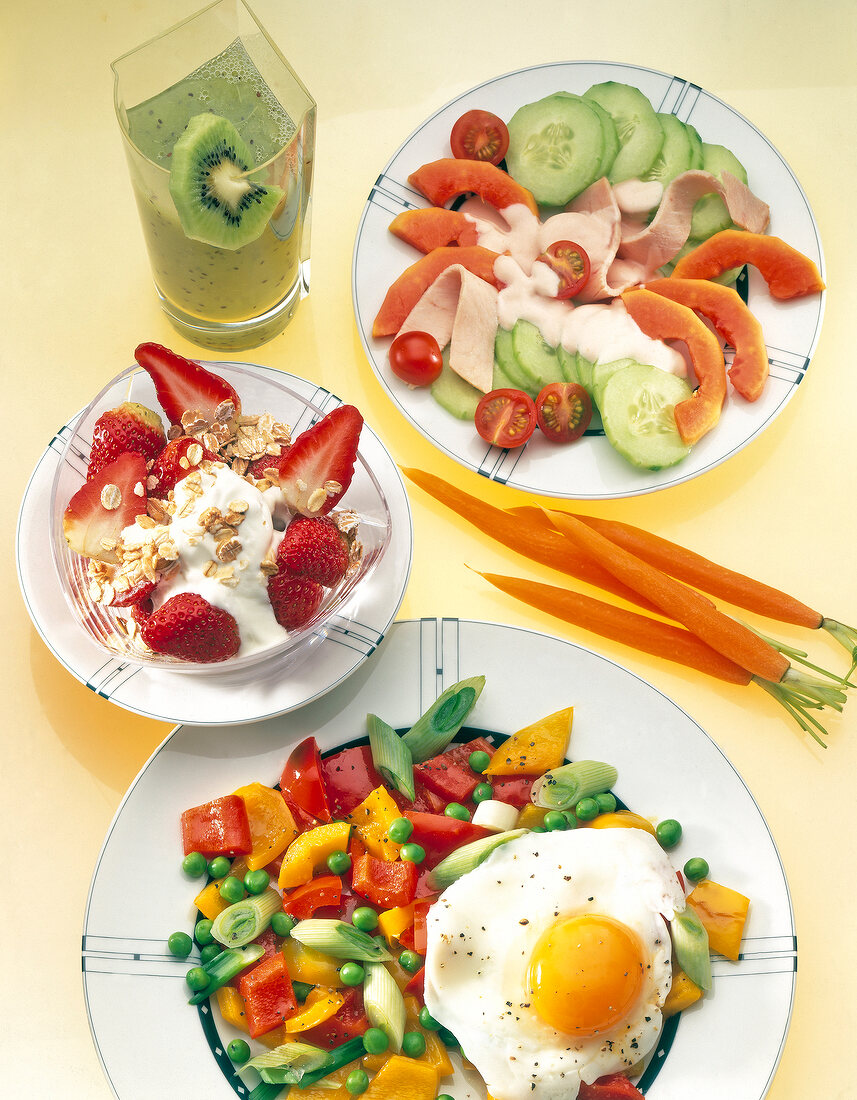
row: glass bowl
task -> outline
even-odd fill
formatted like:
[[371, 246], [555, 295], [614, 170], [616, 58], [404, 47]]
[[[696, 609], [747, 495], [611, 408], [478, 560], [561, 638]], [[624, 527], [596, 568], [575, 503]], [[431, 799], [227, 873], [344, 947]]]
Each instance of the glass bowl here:
[[[391, 513], [383, 488], [359, 448], [352, 483], [334, 510], [354, 511], [358, 518], [357, 539], [363, 550], [338, 586], [327, 590], [318, 611], [302, 629], [290, 633], [281, 643], [218, 662], [196, 663], [152, 652], [140, 641], [138, 633], [122, 628], [130, 612], [107, 607], [91, 599], [88, 560], [68, 548], [63, 532], [63, 516], [69, 500], [85, 481], [93, 430], [96, 420], [106, 411], [131, 400], [159, 412], [167, 427], [170, 419], [164, 417], [149, 374], [135, 365], [116, 376], [74, 420], [53, 481], [51, 496], [51, 552], [67, 604], [83, 632], [115, 657], [143, 666], [198, 675], [240, 672], [258, 673], [261, 665], [274, 665], [278, 674], [297, 666], [326, 635], [329, 624], [359, 617], [361, 584], [377, 566], [391, 541]], [[290, 427], [293, 439], [333, 407], [325, 390], [316, 391], [324, 409], [286, 384], [287, 380], [306, 388], [306, 383], [271, 368], [227, 362], [206, 362], [202, 364], [226, 379], [240, 395], [243, 415], [270, 413]]]

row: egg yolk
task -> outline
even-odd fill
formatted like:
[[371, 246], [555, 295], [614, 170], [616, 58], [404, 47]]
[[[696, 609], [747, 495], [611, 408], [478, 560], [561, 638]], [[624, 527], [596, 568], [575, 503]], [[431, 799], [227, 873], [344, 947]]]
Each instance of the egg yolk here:
[[527, 977], [532, 1006], [543, 1021], [564, 1033], [585, 1037], [608, 1031], [625, 1018], [635, 1006], [643, 985], [645, 962], [641, 941], [631, 929], [611, 917], [594, 914], [586, 914], [559, 920], [541, 936], [532, 954]]

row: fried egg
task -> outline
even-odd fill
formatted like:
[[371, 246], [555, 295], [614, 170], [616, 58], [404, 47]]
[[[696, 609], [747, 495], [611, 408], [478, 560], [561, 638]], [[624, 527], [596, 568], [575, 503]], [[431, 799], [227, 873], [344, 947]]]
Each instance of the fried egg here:
[[655, 839], [642, 829], [580, 829], [565, 832], [529, 833], [494, 850], [485, 862], [448, 887], [429, 911], [424, 1000], [431, 1015], [454, 1034], [495, 1100], [575, 1100], [582, 1082], [591, 1083], [604, 1074], [625, 1071], [642, 1060], [655, 1046], [662, 1026], [662, 1007], [671, 983], [671, 944], [665, 922], [686, 906], [673, 866]]

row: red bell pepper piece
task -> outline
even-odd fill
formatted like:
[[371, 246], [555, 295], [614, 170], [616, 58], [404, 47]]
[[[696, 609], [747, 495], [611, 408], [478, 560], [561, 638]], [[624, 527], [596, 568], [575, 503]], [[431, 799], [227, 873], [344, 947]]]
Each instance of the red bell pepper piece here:
[[295, 1013], [297, 1002], [282, 953], [278, 953], [262, 961], [241, 977], [237, 990], [244, 999], [245, 1017], [251, 1038], [255, 1038], [274, 1029]]
[[342, 882], [339, 876], [333, 875], [320, 876], [301, 886], [285, 894], [283, 898], [283, 911], [299, 920], [310, 918], [319, 908], [326, 906], [339, 906], [342, 893]]
[[301, 833], [315, 827], [322, 822], [310, 814], [295, 802], [286, 791], [281, 791], [284, 800], [294, 819], [296, 825]]
[[368, 794], [382, 784], [383, 780], [374, 767], [370, 748], [366, 745], [354, 748], [346, 749], [322, 760], [321, 767], [330, 811], [334, 818], [343, 818], [365, 799]]
[[366, 1016], [363, 1001], [361, 987], [349, 987], [341, 991], [344, 999], [343, 1003], [337, 1013], [327, 1021], [303, 1032], [297, 1037], [300, 1042], [318, 1046], [324, 1049], [332, 1049], [351, 1039], [363, 1034], [369, 1028], [369, 1022]]
[[420, 900], [415, 903], [413, 932], [414, 938], [413, 950], [425, 957], [427, 950], [427, 915], [436, 898], [432, 897]]
[[531, 802], [530, 791], [537, 776], [516, 775], [512, 776], [490, 776], [491, 785], [494, 789], [494, 799], [513, 805], [520, 809]]
[[412, 994], [416, 996], [423, 1002], [425, 997], [424, 989], [425, 981], [425, 967], [421, 967], [406, 984], [404, 992], [408, 994]]
[[242, 978], [256, 966], [280, 952], [281, 948], [281, 939], [269, 926], [252, 941], [255, 945], [261, 946], [265, 953], [259, 960], [250, 964], [232, 979], [228, 984], [237, 989]]
[[182, 812], [181, 823], [184, 853], [199, 852], [209, 859], [221, 855], [231, 857], [248, 854], [253, 850], [248, 817], [243, 799], [237, 795], [228, 795]]
[[390, 861], [381, 860], [367, 853], [354, 860], [352, 866], [352, 887], [354, 891], [372, 903], [385, 909], [409, 905], [415, 896], [418, 873], [416, 864], [400, 860]]
[[426, 852], [425, 866], [433, 867], [453, 851], [465, 844], [489, 835], [490, 831], [469, 821], [464, 821], [441, 814], [425, 813], [406, 811], [404, 815], [414, 826], [409, 842], [420, 845]]
[[309, 737], [296, 746], [290, 755], [283, 769], [279, 784], [286, 798], [311, 816], [325, 823], [331, 820], [325, 787], [322, 776], [322, 763], [315, 737]]
[[630, 1081], [624, 1074], [616, 1073], [601, 1077], [592, 1084], [581, 1083], [578, 1095], [578, 1100], [643, 1100], [643, 1095]]

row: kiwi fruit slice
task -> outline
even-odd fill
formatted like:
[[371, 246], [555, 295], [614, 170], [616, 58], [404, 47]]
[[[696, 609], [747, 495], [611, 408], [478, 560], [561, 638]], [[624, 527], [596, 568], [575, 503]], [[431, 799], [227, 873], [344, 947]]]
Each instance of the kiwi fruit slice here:
[[189, 238], [229, 250], [236, 250], [259, 237], [285, 194], [279, 187], [258, 183], [249, 175], [255, 167], [253, 154], [232, 123], [226, 118], [210, 113], [192, 116], [183, 134], [175, 143], [171, 160], [170, 191], [184, 231]]

